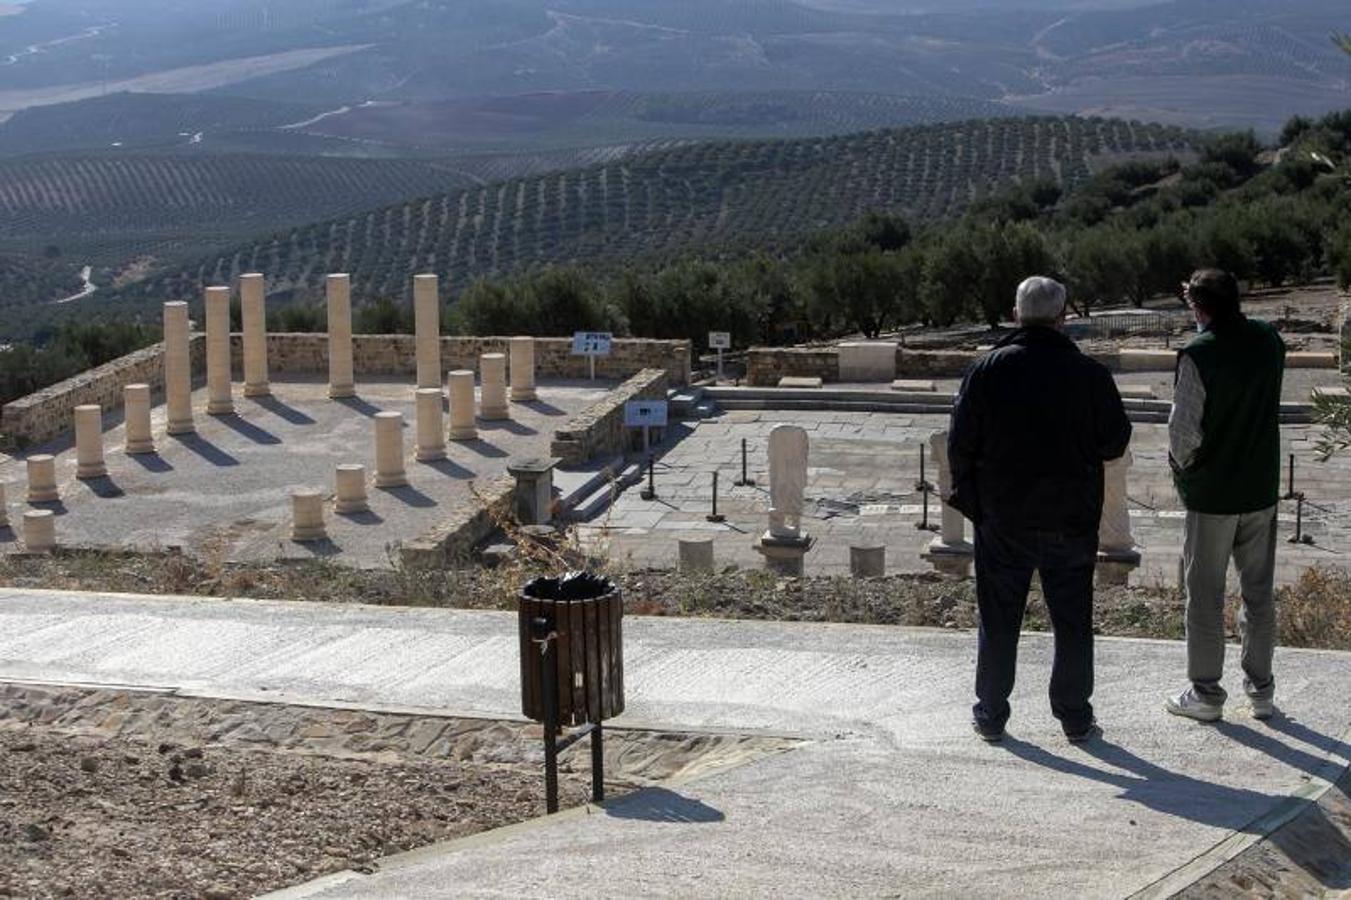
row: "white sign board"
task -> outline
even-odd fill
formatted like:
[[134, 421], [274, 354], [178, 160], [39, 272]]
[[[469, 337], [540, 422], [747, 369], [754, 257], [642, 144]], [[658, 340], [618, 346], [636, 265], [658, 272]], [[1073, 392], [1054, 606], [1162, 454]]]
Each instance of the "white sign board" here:
[[731, 348], [731, 334], [727, 332], [709, 332], [708, 345], [710, 349], [719, 350], [727, 350]]
[[668, 418], [668, 401], [630, 401], [625, 404], [625, 423], [628, 428], [663, 428], [667, 426]]
[[613, 339], [612, 333], [604, 332], [575, 332], [573, 339], [572, 356], [610, 356]]

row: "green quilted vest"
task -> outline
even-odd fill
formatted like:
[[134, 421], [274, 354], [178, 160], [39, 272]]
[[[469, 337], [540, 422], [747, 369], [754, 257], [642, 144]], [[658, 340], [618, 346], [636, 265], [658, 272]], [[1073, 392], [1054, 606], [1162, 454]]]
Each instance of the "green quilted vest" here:
[[1281, 470], [1279, 412], [1286, 348], [1276, 329], [1267, 323], [1240, 316], [1213, 324], [1179, 352], [1195, 361], [1206, 391], [1201, 447], [1191, 467], [1175, 473], [1175, 483], [1187, 510], [1208, 514], [1233, 515], [1258, 511], [1275, 505], [1279, 499]]

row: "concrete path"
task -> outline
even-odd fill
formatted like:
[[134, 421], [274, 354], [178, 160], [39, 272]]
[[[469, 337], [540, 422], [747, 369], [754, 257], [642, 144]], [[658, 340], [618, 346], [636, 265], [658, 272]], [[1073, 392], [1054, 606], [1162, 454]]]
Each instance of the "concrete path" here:
[[[1096, 701], [1107, 739], [1080, 749], [1067, 745], [1047, 710], [1044, 694], [1051, 647], [1045, 636], [1027, 636], [1010, 742], [991, 748], [976, 741], [967, 727], [974, 640], [970, 634], [895, 628], [632, 618], [624, 626], [629, 711], [619, 723], [800, 733], [814, 740], [804, 748], [666, 790], [647, 791], [610, 805], [395, 858], [370, 877], [347, 873], [295, 891], [308, 897], [555, 895], [574, 890], [604, 896], [773, 894], [1121, 897], [1188, 884], [1302, 808], [1351, 762], [1351, 655], [1283, 650], [1278, 659], [1280, 716], [1268, 724], [1252, 722], [1235, 702], [1224, 725], [1206, 726], [1167, 717], [1159, 704], [1183, 673], [1183, 647], [1169, 642], [1101, 640]], [[517, 650], [514, 615], [0, 590], [0, 678], [168, 687], [215, 696], [438, 709], [492, 716], [517, 711]], [[1229, 689], [1241, 694], [1233, 659]]]

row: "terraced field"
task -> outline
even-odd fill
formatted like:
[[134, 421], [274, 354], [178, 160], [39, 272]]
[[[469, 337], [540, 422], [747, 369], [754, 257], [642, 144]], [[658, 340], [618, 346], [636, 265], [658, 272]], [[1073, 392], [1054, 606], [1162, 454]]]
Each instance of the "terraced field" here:
[[1106, 120], [1046, 118], [991, 120], [800, 140], [690, 144], [574, 170], [509, 180], [425, 198], [280, 232], [191, 266], [155, 276], [121, 291], [116, 302], [147, 307], [166, 296], [193, 296], [203, 283], [225, 282], [243, 270], [268, 272], [273, 289], [317, 296], [325, 273], [342, 270], [353, 274], [359, 298], [404, 297], [412, 272], [436, 271], [458, 288], [474, 277], [542, 263], [658, 256], [743, 242], [775, 243], [856, 219], [870, 209], [901, 211], [917, 221], [954, 215], [971, 202], [1017, 179], [1054, 179], [1071, 185], [1088, 177], [1097, 167], [1132, 156], [1183, 153], [1190, 147], [1187, 133], [1174, 128]]
[[0, 161], [0, 252], [35, 255], [51, 244], [85, 264], [117, 266], [136, 256], [171, 257], [186, 250], [195, 255], [264, 232], [415, 196], [462, 187], [473, 179], [434, 162], [227, 155], [193, 156], [104, 155], [24, 158]]

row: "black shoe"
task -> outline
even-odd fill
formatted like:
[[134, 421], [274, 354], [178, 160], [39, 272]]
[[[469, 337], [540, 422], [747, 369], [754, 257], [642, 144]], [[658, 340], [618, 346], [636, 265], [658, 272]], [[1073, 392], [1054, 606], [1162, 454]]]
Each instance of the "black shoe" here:
[[1094, 738], [1102, 736], [1103, 732], [1100, 726], [1093, 720], [1083, 727], [1075, 730], [1065, 729], [1065, 735], [1069, 742], [1073, 744], [1079, 744], [1087, 742]]
[[972, 725], [973, 729], [978, 736], [987, 743], [998, 743], [1002, 741], [1005, 735], [1005, 731], [1003, 727], [999, 727], [984, 725], [977, 721], [973, 720]]

